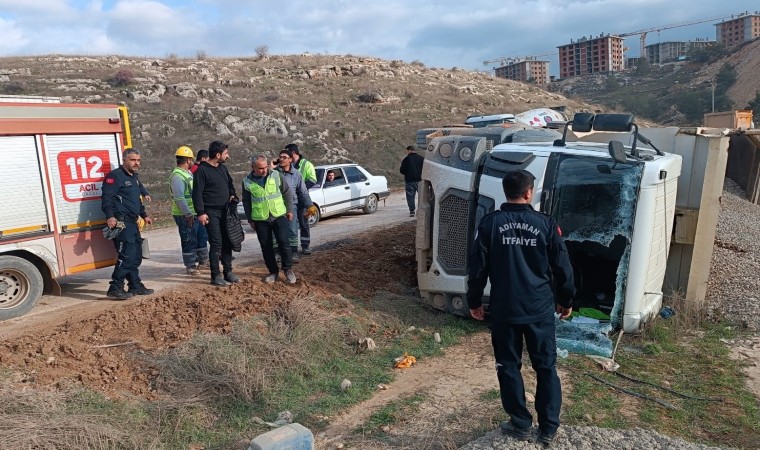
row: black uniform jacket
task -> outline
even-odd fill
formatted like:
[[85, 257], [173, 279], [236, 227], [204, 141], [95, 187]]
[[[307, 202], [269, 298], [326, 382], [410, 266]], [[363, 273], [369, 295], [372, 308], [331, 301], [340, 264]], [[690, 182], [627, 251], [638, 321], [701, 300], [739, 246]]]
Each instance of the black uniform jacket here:
[[575, 291], [572, 269], [566, 247], [561, 236], [561, 232], [555, 220], [549, 216], [536, 211], [528, 204], [503, 203], [499, 210], [484, 216], [480, 223], [471, 252], [467, 299], [471, 309], [481, 306], [484, 289], [489, 278], [491, 283], [489, 310], [493, 322], [516, 324], [532, 323], [544, 319], [555, 311], [555, 302], [565, 307], [571, 307]]
[[101, 207], [107, 218], [114, 217], [119, 220], [127, 220], [132, 221], [136, 220], [138, 216], [145, 218], [146, 214], [145, 209], [140, 197], [142, 192], [146, 192], [142, 186], [136, 173], [131, 175], [121, 166], [107, 174], [104, 179], [102, 186], [102, 202]]

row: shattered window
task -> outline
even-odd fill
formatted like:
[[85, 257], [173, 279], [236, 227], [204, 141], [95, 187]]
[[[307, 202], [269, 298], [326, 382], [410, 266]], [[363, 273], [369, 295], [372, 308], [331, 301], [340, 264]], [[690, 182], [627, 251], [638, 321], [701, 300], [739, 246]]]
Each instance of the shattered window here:
[[584, 354], [611, 355], [612, 345], [606, 333], [618, 326], [621, 320], [634, 220], [643, 167], [643, 163], [614, 165], [607, 159], [569, 155], [559, 155], [557, 164], [556, 175], [545, 210], [556, 219], [562, 231], [572, 264], [577, 293], [574, 303], [574, 310], [584, 309], [596, 311], [610, 319], [594, 323], [571, 321], [557, 327], [557, 341], [560, 349]]

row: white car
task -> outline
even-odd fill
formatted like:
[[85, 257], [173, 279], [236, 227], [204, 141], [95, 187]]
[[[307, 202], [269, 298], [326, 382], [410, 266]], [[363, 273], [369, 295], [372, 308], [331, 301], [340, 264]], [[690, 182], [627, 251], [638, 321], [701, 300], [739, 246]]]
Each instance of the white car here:
[[[374, 176], [357, 164], [316, 165], [317, 183], [308, 190], [313, 202], [317, 207], [317, 214], [309, 218], [309, 223], [312, 227], [322, 218], [351, 210], [361, 209], [364, 213], [369, 214], [376, 212], [379, 200], [387, 198], [390, 194], [385, 176]], [[334, 175], [333, 181], [326, 181], [327, 175], [331, 171]]]

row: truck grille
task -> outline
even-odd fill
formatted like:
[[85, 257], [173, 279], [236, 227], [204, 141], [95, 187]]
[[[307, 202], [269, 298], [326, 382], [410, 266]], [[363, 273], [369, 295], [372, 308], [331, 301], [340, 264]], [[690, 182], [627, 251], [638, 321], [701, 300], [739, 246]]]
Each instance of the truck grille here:
[[469, 219], [470, 204], [468, 193], [461, 192], [458, 197], [457, 192], [452, 192], [440, 202], [439, 231], [437, 243], [437, 261], [449, 274], [458, 275], [466, 275], [468, 270], [467, 257], [470, 239], [469, 233], [470, 228]]

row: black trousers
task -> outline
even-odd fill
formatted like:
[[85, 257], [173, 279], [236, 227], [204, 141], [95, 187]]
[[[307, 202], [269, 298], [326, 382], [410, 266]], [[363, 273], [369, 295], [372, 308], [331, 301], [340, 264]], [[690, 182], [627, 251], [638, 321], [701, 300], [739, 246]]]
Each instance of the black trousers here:
[[283, 271], [288, 270], [292, 267], [292, 251], [288, 242], [289, 222], [286, 216], [282, 216], [270, 221], [254, 221], [257, 237], [261, 247], [264, 260], [269, 273], [277, 275], [279, 272], [274, 250], [273, 237], [277, 244], [281, 259]]
[[139, 274], [139, 270], [142, 260], [142, 239], [139, 232], [136, 221], [132, 220], [125, 220], [125, 227], [113, 241], [117, 252], [117, 262], [113, 271], [110, 283], [111, 287], [117, 289], [123, 289], [125, 280], [127, 280], [129, 287], [139, 287], [141, 282]]
[[225, 207], [218, 209], [207, 209], [208, 221], [206, 228], [210, 247], [209, 254], [210, 272], [212, 280], [220, 274], [219, 264], [221, 260], [224, 275], [232, 273], [232, 244], [228, 234], [226, 221], [227, 219]]
[[559, 426], [559, 415], [562, 401], [561, 386], [556, 370], [556, 345], [554, 317], [552, 313], [539, 322], [527, 324], [504, 324], [495, 322], [491, 324], [491, 335], [503, 408], [510, 417], [514, 425], [519, 428], [529, 428], [532, 424], [532, 417], [526, 406], [524, 383], [521, 375], [523, 343], [526, 345], [532, 366], [537, 376], [535, 403], [539, 426], [542, 432], [549, 435], [555, 433]]

